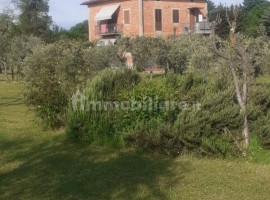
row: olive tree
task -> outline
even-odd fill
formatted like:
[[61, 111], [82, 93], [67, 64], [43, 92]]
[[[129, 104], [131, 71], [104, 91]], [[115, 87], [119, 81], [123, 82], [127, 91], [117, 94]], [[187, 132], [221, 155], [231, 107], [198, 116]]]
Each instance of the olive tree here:
[[8, 80], [8, 76], [7, 71], [8, 69], [8, 61], [7, 56], [8, 56], [10, 41], [11, 43], [12, 34], [13, 18], [9, 11], [5, 11], [5, 12], [0, 14], [0, 68], [4, 67], [5, 75], [6, 76]]
[[70, 100], [71, 96], [75, 93], [78, 88], [83, 87], [87, 80], [97, 73], [102, 69], [111, 67], [115, 59], [116, 53], [113, 46], [105, 47], [94, 47], [90, 48], [82, 43], [77, 41], [69, 40], [60, 40], [54, 43], [46, 45], [44, 44], [39, 47], [23, 61], [23, 73], [27, 85], [25, 94], [25, 98], [27, 105], [32, 107], [45, 126], [52, 128], [58, 128], [65, 125], [65, 112]]
[[249, 146], [250, 140], [250, 136], [248, 120], [248, 112], [247, 112], [249, 96], [249, 89], [255, 77], [255, 70], [257, 66], [258, 57], [262, 56], [262, 45], [265, 45], [260, 38], [254, 39], [240, 34], [236, 34], [238, 11], [238, 7], [234, 6], [234, 16], [232, 20], [227, 14], [227, 20], [230, 27], [230, 41], [222, 40], [215, 36], [215, 28], [221, 21], [219, 17], [213, 23], [211, 39], [211, 45], [214, 52], [219, 58], [223, 59], [229, 70], [230, 70], [234, 87], [236, 98], [240, 108], [240, 112], [243, 119], [243, 129], [242, 131], [244, 154]]

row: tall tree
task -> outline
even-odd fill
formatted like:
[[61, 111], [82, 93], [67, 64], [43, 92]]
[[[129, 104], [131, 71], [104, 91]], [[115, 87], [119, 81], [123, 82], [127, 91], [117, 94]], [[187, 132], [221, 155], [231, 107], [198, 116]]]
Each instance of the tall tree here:
[[261, 5], [269, 2], [266, 0], [244, 0], [243, 5], [243, 6], [245, 10], [245, 11], [249, 11], [255, 7], [256, 6]]
[[243, 30], [245, 34], [249, 36], [253, 36], [257, 37], [259, 32], [261, 23], [262, 23], [262, 19], [264, 15], [266, 10], [270, 5], [270, 3], [268, 2], [259, 2], [259, 3], [248, 10], [246, 9], [248, 8], [244, 7], [243, 12], [244, 17], [243, 22]]
[[266, 33], [269, 37], [270, 35], [270, 7], [268, 7], [268, 8], [265, 12], [265, 13], [262, 18], [262, 24], [265, 28]]
[[243, 17], [242, 23], [241, 24], [244, 33], [249, 36], [257, 36], [259, 31], [260, 31], [260, 26], [262, 21], [262, 17], [264, 16], [266, 10], [270, 5], [270, 4], [268, 1], [262, 0], [252, 1], [250, 0], [246, 1], [248, 0], [244, 1], [244, 5], [242, 10], [241, 13]]
[[50, 16], [48, 15], [49, 9], [48, 0], [16, 0], [16, 3], [19, 9], [20, 9], [19, 22], [20, 27], [22, 34], [27, 35], [31, 35], [39, 37], [46, 38], [46, 35], [49, 33], [50, 29], [50, 25], [52, 24], [52, 20]]
[[207, 0], [207, 4], [208, 14], [209, 21], [213, 21], [215, 19], [216, 15], [216, 6], [214, 2], [210, 0]]
[[259, 28], [261, 24], [262, 18], [262, 17], [264, 14], [267, 7], [265, 6], [260, 5], [256, 6], [247, 13], [244, 20], [244, 26], [243, 24], [245, 34], [249, 35], [250, 36], [257, 36], [260, 29]]

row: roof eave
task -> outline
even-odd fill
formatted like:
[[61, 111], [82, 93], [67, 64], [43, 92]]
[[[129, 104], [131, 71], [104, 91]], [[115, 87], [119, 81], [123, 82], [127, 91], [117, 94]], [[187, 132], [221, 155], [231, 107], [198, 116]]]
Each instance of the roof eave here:
[[88, 5], [92, 2], [84, 2], [79, 5]]
[[111, 0], [89, 0], [87, 1], [86, 1], [80, 4], [81, 5], [89, 5], [87, 6], [100, 3], [108, 1], [113, 1]]

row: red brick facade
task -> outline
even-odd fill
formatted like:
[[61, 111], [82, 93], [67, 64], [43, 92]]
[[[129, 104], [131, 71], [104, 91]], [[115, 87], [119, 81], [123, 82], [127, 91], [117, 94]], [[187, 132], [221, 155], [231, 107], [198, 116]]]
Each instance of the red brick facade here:
[[[207, 5], [206, 0], [159, 0], [161, 1], [153, 0], [142, 0], [142, 26], [144, 36], [167, 36], [175, 34], [180, 34], [184, 31], [191, 27], [195, 26], [196, 22], [200, 22], [207, 21], [206, 17], [207, 13]], [[104, 38], [112, 38], [119, 34], [124, 36], [133, 37], [138, 36], [140, 27], [139, 22], [140, 9], [139, 8], [139, 0], [90, 0], [82, 4], [88, 5], [89, 17], [89, 39], [94, 40]], [[112, 20], [104, 22], [97, 21], [95, 17], [102, 8], [119, 4], [120, 6], [115, 12], [113, 23], [117, 25], [117, 32], [115, 26], [113, 33], [102, 34], [102, 23], [111, 23]], [[157, 9], [161, 9], [161, 17], [162, 21], [161, 26], [162, 31], [156, 31], [157, 15], [155, 11]], [[129, 9], [130, 24], [124, 24], [124, 11]], [[178, 10], [177, 13], [179, 13], [179, 23], [173, 23], [173, 10]]]

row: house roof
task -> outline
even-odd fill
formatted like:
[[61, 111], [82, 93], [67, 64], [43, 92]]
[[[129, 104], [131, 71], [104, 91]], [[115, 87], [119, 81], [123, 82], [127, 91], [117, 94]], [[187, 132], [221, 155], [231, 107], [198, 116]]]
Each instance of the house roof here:
[[[114, 0], [87, 0], [82, 3], [80, 4], [83, 5], [91, 5], [104, 2], [112, 1]], [[201, 7], [192, 7], [189, 9], [197, 9], [195, 8], [201, 9]]]
[[113, 0], [88, 0], [80, 4], [83, 5], [90, 5], [103, 2], [111, 1]]

